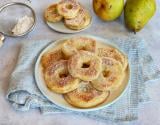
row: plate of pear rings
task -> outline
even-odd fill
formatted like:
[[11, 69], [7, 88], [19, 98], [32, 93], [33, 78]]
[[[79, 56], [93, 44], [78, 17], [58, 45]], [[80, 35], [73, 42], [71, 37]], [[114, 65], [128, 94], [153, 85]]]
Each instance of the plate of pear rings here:
[[78, 1], [74, 0], [61, 0], [60, 2], [54, 3], [50, 5], [45, 9], [44, 14], [44, 19], [47, 25], [52, 29], [58, 32], [65, 33], [74, 33], [79, 32], [88, 28], [91, 24], [92, 19], [90, 14], [88, 10], [81, 4]]
[[130, 78], [130, 67], [127, 56], [125, 53], [107, 39], [94, 36], [90, 35], [73, 35], [75, 36], [66, 37], [55, 41], [50, 44], [42, 50], [37, 59], [35, 66], [35, 79], [38, 87], [45, 97], [55, 104], [61, 107], [69, 110], [82, 112], [98, 110], [108, 106], [116, 102], [125, 92], [129, 84]]

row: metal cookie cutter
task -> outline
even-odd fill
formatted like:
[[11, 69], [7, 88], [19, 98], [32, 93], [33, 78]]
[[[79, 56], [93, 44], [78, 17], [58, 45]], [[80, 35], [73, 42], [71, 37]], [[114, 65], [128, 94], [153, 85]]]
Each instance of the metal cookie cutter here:
[[[24, 3], [18, 2], [10, 2], [12, 3], [8, 3], [4, 5], [1, 7], [0, 8], [0, 13], [2, 13], [4, 9], [5, 10], [7, 8], [8, 8], [14, 5], [20, 6], [22, 8], [26, 8], [30, 10], [32, 14], [32, 16], [34, 20], [34, 21], [31, 27], [25, 32], [24, 32], [21, 34], [16, 35], [10, 32], [7, 32], [1, 29], [0, 30], [0, 47], [2, 45], [5, 39], [5, 36], [14, 37], [18, 37], [23, 36], [27, 34], [33, 30], [35, 26], [36, 22], [36, 17], [35, 12], [32, 7], [31, 7], [28, 5]], [[4, 25], [2, 24], [0, 24], [0, 25]], [[10, 10], [13, 11], [15, 10]]]

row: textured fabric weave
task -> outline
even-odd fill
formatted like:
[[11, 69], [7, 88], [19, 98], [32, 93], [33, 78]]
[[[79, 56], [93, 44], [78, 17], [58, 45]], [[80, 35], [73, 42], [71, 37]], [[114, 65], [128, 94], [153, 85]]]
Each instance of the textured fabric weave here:
[[137, 119], [138, 114], [138, 107], [139, 103], [148, 101], [148, 98], [146, 90], [146, 86], [153, 80], [160, 78], [160, 71], [156, 67], [153, 62], [152, 58], [147, 51], [145, 41], [142, 39], [134, 37], [123, 39], [118, 38], [110, 39], [110, 41], [116, 45], [124, 51], [128, 56], [129, 61], [131, 70], [131, 78], [129, 86], [127, 90], [123, 96], [115, 103], [108, 107], [97, 111], [92, 112], [88, 112], [82, 113], [69, 111], [57, 106], [46, 99], [41, 93], [37, 87], [34, 77], [34, 67], [37, 57], [43, 48], [51, 42], [51, 40], [32, 41], [28, 42], [24, 42], [21, 48], [18, 61], [16, 66], [11, 76], [10, 80], [10, 84], [7, 95], [7, 98], [14, 108], [21, 111], [26, 111], [32, 108], [36, 108], [40, 109], [42, 113], [46, 114], [63, 113], [72, 113], [102, 120], [121, 121], [129, 121]]

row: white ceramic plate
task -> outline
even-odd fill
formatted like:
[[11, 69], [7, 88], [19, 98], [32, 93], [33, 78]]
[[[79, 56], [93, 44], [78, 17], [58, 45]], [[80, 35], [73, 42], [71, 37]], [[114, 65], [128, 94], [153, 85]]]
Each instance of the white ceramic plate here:
[[68, 28], [64, 25], [63, 21], [58, 22], [54, 23], [46, 22], [47, 25], [52, 29], [58, 32], [65, 33], [75, 33], [80, 32], [88, 28], [89, 28], [90, 24], [91, 26], [92, 18], [91, 21], [89, 25], [83, 29], [79, 30], [73, 30]]
[[[107, 107], [112, 104], [116, 102], [124, 93], [127, 88], [128, 84], [129, 84], [130, 76], [130, 70], [129, 66], [128, 66], [126, 74], [126, 78], [125, 76], [123, 83], [118, 90], [114, 91], [111, 91], [109, 96], [107, 100], [103, 103], [95, 107], [91, 108], [83, 109], [75, 107], [74, 107], [66, 102], [61, 94], [57, 94], [49, 90], [45, 84], [45, 83], [42, 72], [42, 68], [40, 62], [41, 57], [44, 53], [53, 48], [57, 45], [61, 43], [64, 40], [72, 37], [71, 35], [70, 37], [62, 38], [64, 39], [57, 40], [54, 42], [53, 42], [45, 48], [44, 49], [40, 54], [35, 65], [35, 79], [40, 90], [43, 94], [45, 96], [52, 102], [57, 105], [63, 108], [68, 109], [74, 111], [86, 112], [87, 111], [93, 111]], [[104, 43], [118, 49], [117, 46], [113, 45], [111, 42], [106, 39], [101, 38], [88, 35], [82, 35], [84, 36], [93, 38], [100, 42]], [[124, 52], [120, 50], [122, 53]]]

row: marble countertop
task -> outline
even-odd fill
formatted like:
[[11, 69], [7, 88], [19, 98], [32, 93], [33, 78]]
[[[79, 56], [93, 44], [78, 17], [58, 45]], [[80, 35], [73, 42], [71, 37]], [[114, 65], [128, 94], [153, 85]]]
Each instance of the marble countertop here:
[[[57, 39], [68, 35], [70, 34], [63, 34], [53, 31], [46, 26], [43, 20], [43, 11], [49, 4], [53, 2], [53, 0], [31, 0], [31, 3], [28, 2], [28, 0], [19, 0], [20, 2], [24, 2], [28, 3], [35, 9], [37, 17], [37, 23], [34, 31], [23, 37], [17, 38], [7, 38], [4, 45], [0, 49], [0, 125], [34, 125], [36, 122], [36, 125], [66, 125], [78, 125], [85, 124], [100, 125], [107, 124], [102, 122], [91, 119], [86, 118], [72, 115], [62, 114], [51, 115], [45, 116], [41, 115], [38, 110], [33, 110], [26, 112], [19, 112], [14, 110], [8, 102], [5, 97], [8, 86], [9, 81], [9, 77], [15, 66], [20, 46], [23, 41], [31, 40], [35, 39]], [[115, 21], [111, 22], [104, 22], [97, 18], [93, 12], [92, 7], [92, 0], [81, 0], [79, 1], [89, 9], [93, 16], [93, 21], [92, 26], [88, 29], [80, 33], [86, 34], [90, 34], [104, 37], [108, 37], [108, 38], [116, 36], [121, 37], [126, 37], [133, 33], [127, 31], [123, 23], [123, 15]], [[160, 80], [154, 83], [150, 84], [148, 83], [147, 89], [150, 97], [151, 97], [151, 102], [141, 105], [139, 109], [139, 119], [136, 121], [124, 123], [124, 124], [139, 125], [148, 125], [152, 124], [156, 125], [160, 125], [160, 96], [160, 84], [159, 86]], [[160, 66], [159, 64], [160, 60], [160, 16], [158, 12], [160, 12], [160, 0], [157, 0], [157, 12], [156, 14], [145, 27], [145, 28], [138, 33], [136, 35], [141, 37], [145, 39], [148, 45], [149, 52], [151, 53], [156, 64]], [[16, 0], [1, 0], [0, 6], [7, 2], [14, 1]], [[6, 18], [11, 15], [7, 15]], [[115, 123], [109, 123], [112, 124], [117, 124]]]

